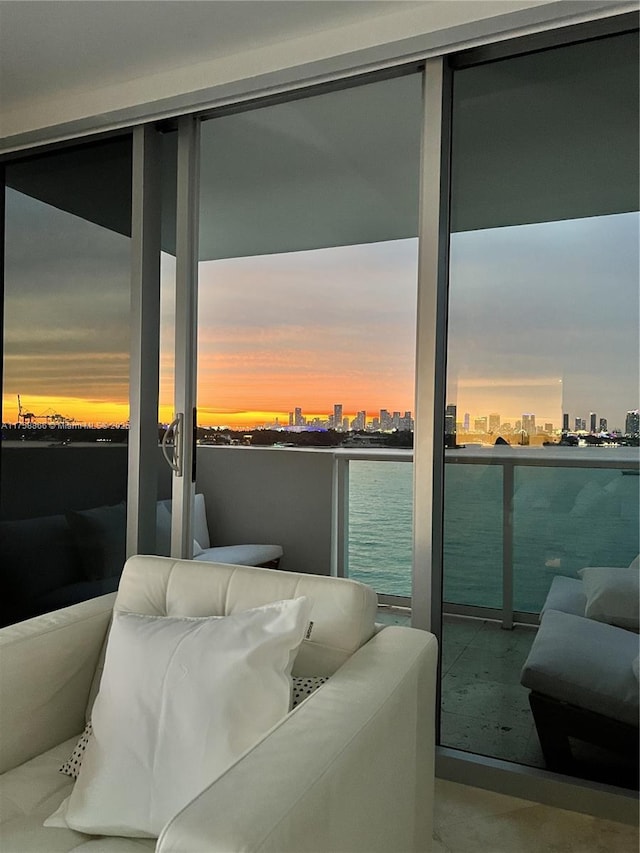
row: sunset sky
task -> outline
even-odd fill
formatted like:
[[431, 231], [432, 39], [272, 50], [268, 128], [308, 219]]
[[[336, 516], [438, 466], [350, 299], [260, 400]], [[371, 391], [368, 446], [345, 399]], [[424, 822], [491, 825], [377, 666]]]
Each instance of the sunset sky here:
[[[608, 417], [610, 427], [623, 425], [626, 410], [638, 407], [638, 214], [614, 216], [455, 234], [452, 238], [448, 399], [473, 418], [496, 412], [511, 423], [528, 411], [558, 427], [563, 409], [572, 415]], [[307, 416], [330, 414], [334, 403], [342, 403], [346, 415], [365, 408], [372, 417], [381, 409], [413, 410], [417, 241], [410, 240], [200, 263], [198, 405], [202, 424], [246, 427], [281, 417], [300, 405]], [[38, 415], [58, 413], [75, 421], [121, 423], [128, 418], [129, 254], [128, 239], [8, 190], [3, 421], [16, 422], [18, 393], [25, 409]], [[170, 285], [163, 288], [162, 420], [172, 415], [170, 361], [172, 302]], [[164, 256], [163, 283], [171, 285], [174, 259]]]

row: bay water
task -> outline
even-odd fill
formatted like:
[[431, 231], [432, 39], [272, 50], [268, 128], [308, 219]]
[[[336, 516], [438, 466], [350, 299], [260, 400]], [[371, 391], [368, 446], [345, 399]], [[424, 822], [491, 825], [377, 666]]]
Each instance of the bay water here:
[[[514, 609], [538, 613], [556, 573], [575, 578], [582, 566], [627, 566], [640, 550], [639, 513], [639, 477], [632, 472], [618, 469], [520, 466], [515, 469], [513, 508], [514, 547]], [[486, 464], [446, 464], [445, 469], [443, 581], [445, 602], [501, 608], [503, 547], [502, 528], [503, 503], [502, 466]], [[411, 596], [412, 511], [413, 465], [408, 461], [351, 461], [349, 474], [348, 575], [373, 586], [380, 593], [403, 596]]]

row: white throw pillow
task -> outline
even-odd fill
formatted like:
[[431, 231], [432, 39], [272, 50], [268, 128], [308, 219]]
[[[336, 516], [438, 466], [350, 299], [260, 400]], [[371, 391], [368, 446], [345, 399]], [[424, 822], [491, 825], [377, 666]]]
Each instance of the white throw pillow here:
[[[69, 757], [59, 768], [59, 772], [77, 780], [89, 739], [92, 733], [92, 725], [89, 721]], [[328, 681], [328, 676], [318, 676], [300, 677], [292, 676], [292, 694], [291, 709], [296, 707], [316, 691], [321, 686]]]
[[76, 785], [70, 796], [44, 825], [67, 826], [82, 832], [137, 837], [157, 837], [167, 822], [250, 748], [289, 712], [291, 696], [291, 667], [308, 625], [311, 604], [305, 597], [275, 603], [222, 618], [176, 618], [115, 612], [108, 643], [103, 676], [92, 714], [93, 735], [89, 739]]
[[585, 609], [585, 616], [595, 620], [631, 630], [638, 631], [640, 618], [639, 608], [640, 582], [640, 572], [637, 568], [605, 567], [585, 567], [578, 572], [582, 579], [587, 602]]

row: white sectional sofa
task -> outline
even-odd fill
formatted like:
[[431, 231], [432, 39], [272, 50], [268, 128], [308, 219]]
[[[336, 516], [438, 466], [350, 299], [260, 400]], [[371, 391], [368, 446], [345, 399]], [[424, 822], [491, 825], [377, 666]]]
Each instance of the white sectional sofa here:
[[[126, 853], [154, 849], [161, 853], [378, 853], [431, 850], [432, 830], [436, 640], [431, 634], [408, 628], [375, 626], [376, 596], [368, 587], [351, 581], [238, 566], [137, 556], [126, 562], [118, 593], [93, 599], [0, 630], [0, 850], [4, 853]], [[100, 675], [100, 659], [114, 605], [120, 611], [159, 616], [223, 616], [302, 594], [312, 601], [313, 635], [300, 646], [293, 675], [329, 676], [326, 683], [289, 713], [213, 783], [190, 801], [164, 828], [159, 839], [88, 835], [69, 829], [42, 826], [69, 793], [74, 783], [57, 769], [69, 755], [90, 711]]]

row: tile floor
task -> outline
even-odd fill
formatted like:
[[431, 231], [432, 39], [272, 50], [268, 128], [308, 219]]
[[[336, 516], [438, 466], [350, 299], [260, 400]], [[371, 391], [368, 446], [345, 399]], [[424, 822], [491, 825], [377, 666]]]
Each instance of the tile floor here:
[[638, 853], [640, 839], [637, 826], [632, 826], [552, 807], [443, 780], [437, 778], [434, 813], [434, 838], [433, 853]]
[[528, 701], [528, 691], [520, 685], [520, 672], [535, 636], [535, 627], [517, 626], [511, 631], [505, 631], [496, 622], [445, 617], [443, 628], [442, 726], [442, 744], [542, 768], [544, 763]]
[[[528, 701], [528, 691], [519, 684], [520, 672], [535, 635], [535, 627], [517, 626], [511, 631], [502, 630], [498, 623], [482, 620], [445, 616], [443, 628], [442, 667], [442, 702], [441, 731], [443, 745], [539, 767], [544, 765]], [[389, 624], [410, 624], [410, 612], [399, 608], [384, 608], [379, 611], [379, 621]]]
[[[528, 691], [520, 685], [520, 672], [535, 636], [536, 627], [518, 625], [511, 631], [503, 630], [498, 623], [485, 620], [445, 616], [443, 625], [441, 739], [443, 745], [539, 768], [545, 766], [528, 700]], [[574, 741], [572, 747], [574, 755], [581, 763], [581, 772], [587, 777], [617, 785], [632, 784], [632, 761], [617, 758], [611, 753]], [[378, 621], [394, 624], [410, 624], [410, 611], [397, 608], [381, 608]]]

